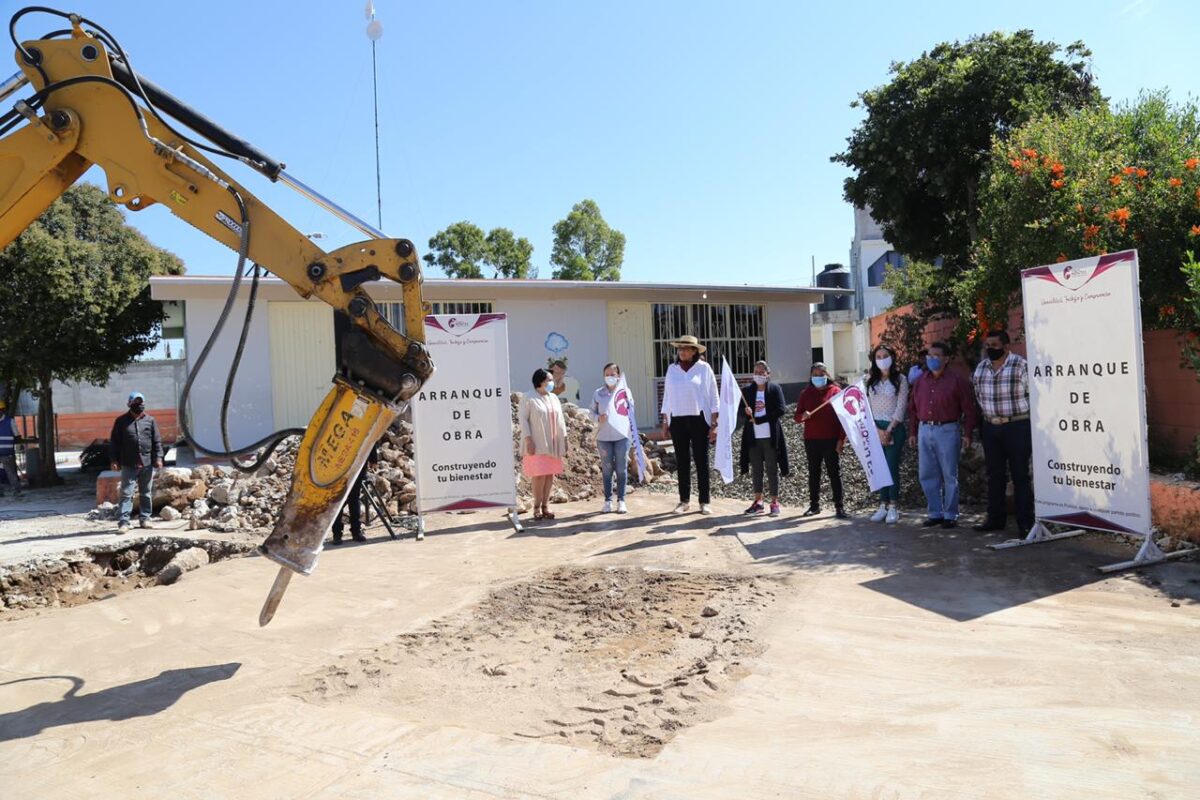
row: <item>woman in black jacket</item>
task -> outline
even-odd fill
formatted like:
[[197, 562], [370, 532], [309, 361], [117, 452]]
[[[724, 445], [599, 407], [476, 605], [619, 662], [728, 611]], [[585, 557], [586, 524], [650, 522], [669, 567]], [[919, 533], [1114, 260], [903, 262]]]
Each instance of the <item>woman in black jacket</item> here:
[[745, 513], [749, 515], [762, 514], [765, 510], [763, 503], [764, 473], [771, 498], [769, 515], [773, 517], [780, 516], [779, 489], [779, 475], [787, 477], [790, 473], [785, 439], [780, 421], [786, 411], [786, 401], [781, 387], [769, 379], [770, 371], [766, 361], [757, 361], [754, 368], [753, 383], [742, 388], [742, 400], [745, 406], [740, 462], [741, 473], [746, 474], [753, 465], [752, 477], [755, 499]]

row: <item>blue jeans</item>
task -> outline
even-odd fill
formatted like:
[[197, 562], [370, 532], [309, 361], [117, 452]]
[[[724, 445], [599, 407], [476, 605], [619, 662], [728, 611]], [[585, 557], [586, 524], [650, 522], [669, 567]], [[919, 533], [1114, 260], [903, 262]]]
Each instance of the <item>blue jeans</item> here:
[[961, 428], [958, 423], [935, 426], [921, 423], [918, 430], [919, 479], [927, 500], [929, 518], [955, 520], [958, 516], [958, 466], [962, 443]]
[[153, 466], [141, 467], [122, 467], [121, 474], [120, 502], [119, 511], [119, 524], [129, 524], [135, 484], [138, 490], [139, 502], [139, 515], [141, 520], [148, 521], [153, 511], [152, 503]]
[[613, 477], [615, 472], [617, 479], [617, 499], [622, 502], [625, 498], [628, 472], [628, 455], [630, 444], [629, 438], [612, 441], [599, 441], [598, 446], [601, 463], [604, 493], [606, 502], [611, 501], [613, 490]]

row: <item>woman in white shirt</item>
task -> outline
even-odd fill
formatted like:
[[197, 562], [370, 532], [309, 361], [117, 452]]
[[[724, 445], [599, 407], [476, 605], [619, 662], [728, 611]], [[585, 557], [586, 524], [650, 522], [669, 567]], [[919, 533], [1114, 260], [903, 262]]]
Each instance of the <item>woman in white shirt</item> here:
[[524, 395], [518, 410], [519, 425], [522, 433], [523, 450], [522, 465], [525, 475], [530, 478], [534, 496], [534, 520], [554, 519], [555, 515], [547, 509], [554, 476], [563, 472], [563, 460], [567, 454], [567, 434], [564, 414], [559, 398], [553, 394], [554, 383], [547, 370], [539, 369], [532, 374], [532, 382], [535, 392]]
[[599, 451], [603, 486], [605, 498], [601, 513], [610, 513], [613, 509], [613, 493], [615, 477], [617, 501], [616, 510], [619, 514], [627, 513], [625, 498], [628, 479], [628, 456], [634, 429], [628, 422], [634, 418], [635, 411], [632, 396], [626, 387], [623, 395], [617, 398], [623, 400], [616, 410], [627, 418], [622, 430], [613, 424], [606, 412], [613, 403], [614, 392], [621, 392], [621, 368], [615, 363], [605, 364], [603, 375], [604, 385], [594, 391], [590, 414], [597, 425], [597, 447]]
[[870, 519], [874, 522], [896, 523], [899, 517], [898, 508], [900, 474], [899, 469], [906, 435], [904, 422], [908, 405], [909, 381], [895, 362], [895, 352], [890, 346], [880, 344], [871, 354], [872, 365], [867, 376], [866, 384], [868, 400], [881, 440], [887, 465], [892, 476], [893, 484], [880, 490], [880, 507]]
[[664, 436], [669, 435], [673, 443], [676, 458], [680, 502], [674, 510], [678, 514], [686, 513], [690, 508], [691, 468], [693, 461], [696, 468], [701, 515], [711, 515], [709, 445], [715, 441], [718, 415], [718, 389], [713, 369], [699, 357], [707, 349], [693, 336], [687, 335], [669, 343], [676, 348], [677, 360], [666, 371], [662, 408]]

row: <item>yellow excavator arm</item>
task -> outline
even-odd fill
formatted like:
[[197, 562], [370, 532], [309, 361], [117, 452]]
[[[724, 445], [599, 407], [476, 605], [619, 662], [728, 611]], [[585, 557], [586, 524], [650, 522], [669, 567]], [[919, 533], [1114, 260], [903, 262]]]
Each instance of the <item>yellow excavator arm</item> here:
[[[51, 13], [69, 21], [70, 30], [58, 30], [41, 39], [16, 43], [17, 74], [0, 86], [0, 101], [28, 86], [34, 90], [0, 118], [0, 248], [8, 245], [93, 164], [105, 170], [111, 200], [135, 212], [157, 203], [291, 285], [302, 297], [316, 297], [333, 307], [338, 325], [338, 371], [330, 391], [305, 429], [287, 502], [261, 552], [282, 567], [259, 622], [268, 622], [293, 571], [309, 574], [314, 568], [324, 540], [370, 450], [434, 370], [424, 342], [420, 261], [410, 240], [388, 238], [288, 175], [282, 164], [233, 135], [134, 72], [121, 46], [104, 29], [81, 16], [33, 7], [16, 13], [10, 29], [28, 12]], [[326, 253], [218, 167], [205, 153], [237, 159], [274, 181], [285, 182], [372, 238]], [[393, 329], [362, 286], [382, 278], [402, 284], [405, 333]], [[192, 133], [180, 133], [167, 116]]]

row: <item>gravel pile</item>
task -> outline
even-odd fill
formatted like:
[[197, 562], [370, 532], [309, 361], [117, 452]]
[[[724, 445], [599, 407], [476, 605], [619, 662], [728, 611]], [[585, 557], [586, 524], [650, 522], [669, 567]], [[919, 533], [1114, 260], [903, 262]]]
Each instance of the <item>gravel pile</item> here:
[[[808, 473], [803, 440], [803, 427], [791, 421], [795, 411], [793, 404], [783, 424], [791, 471], [790, 478], [781, 479], [780, 492], [782, 505], [793, 508], [809, 506]], [[840, 459], [845, 502], [847, 510], [874, 508], [878, 506], [877, 495], [869, 490], [863, 470], [851, 448], [847, 444]], [[963, 454], [959, 470], [961, 504], [986, 502], [986, 480], [981, 450], [972, 450]], [[925, 508], [925, 499], [917, 478], [917, 456], [915, 449], [906, 447], [900, 465], [901, 508], [916, 510]], [[734, 438], [735, 481], [725, 485], [718, 472], [713, 468], [711, 485], [713, 497], [745, 499], [748, 503], [754, 496], [750, 475], [737, 474], [742, 432], [738, 431]], [[833, 509], [833, 501], [827, 478], [823, 474], [821, 506], [826, 509]], [[649, 487], [652, 492], [672, 492], [675, 487], [656, 482]], [[673, 454], [662, 459], [663, 467], [675, 470]], [[710, 463], [714, 451], [710, 447]]]

